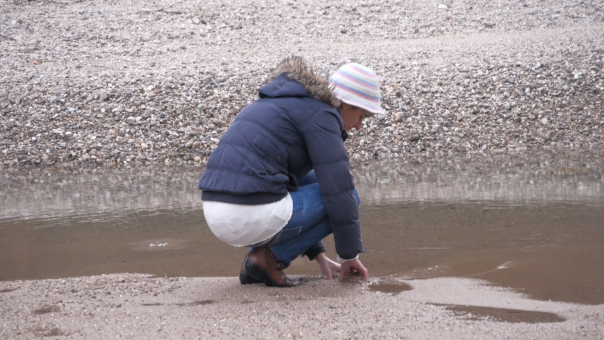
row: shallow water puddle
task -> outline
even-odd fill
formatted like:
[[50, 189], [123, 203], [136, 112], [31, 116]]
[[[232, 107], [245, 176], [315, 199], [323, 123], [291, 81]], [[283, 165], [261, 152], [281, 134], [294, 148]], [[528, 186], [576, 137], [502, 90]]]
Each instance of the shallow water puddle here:
[[[354, 174], [361, 201], [360, 214], [365, 251], [360, 257], [373, 278], [393, 276], [406, 280], [450, 276], [483, 279], [504, 287], [510, 287], [536, 299], [593, 304], [604, 304], [604, 190], [601, 166], [593, 162], [556, 164], [558, 158], [535, 164], [530, 160], [499, 164], [457, 165], [445, 170], [418, 164], [398, 164], [355, 169]], [[0, 179], [0, 280], [42, 279], [129, 272], [166, 276], [237, 276], [247, 249], [230, 247], [219, 241], [206, 226], [199, 191], [195, 188], [200, 172], [142, 172], [113, 169], [78, 175], [57, 171], [4, 174]], [[285, 273], [315, 278], [321, 272], [315, 261], [295, 260]], [[369, 288], [395, 294], [403, 287], [383, 284]], [[324, 239], [328, 256], [335, 258], [333, 238]], [[586, 168], [584, 172], [560, 173], [559, 168]]]
[[369, 290], [374, 291], [376, 291], [386, 293], [391, 293], [392, 295], [396, 295], [404, 291], [408, 291], [412, 290], [412, 288], [409, 284], [401, 282], [402, 283], [377, 283], [368, 285]]
[[563, 322], [565, 319], [553, 313], [522, 310], [474, 306], [452, 305], [433, 304], [437, 306], [444, 306], [446, 310], [452, 311], [457, 316], [469, 320], [479, 320], [486, 319], [499, 322], [520, 323], [546, 323]]

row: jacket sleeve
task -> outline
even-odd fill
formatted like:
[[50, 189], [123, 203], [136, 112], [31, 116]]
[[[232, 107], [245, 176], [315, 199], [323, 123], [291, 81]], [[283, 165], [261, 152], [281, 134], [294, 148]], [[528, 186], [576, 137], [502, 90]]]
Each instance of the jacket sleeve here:
[[314, 260], [316, 256], [323, 252], [325, 252], [324, 243], [321, 241], [319, 241], [314, 244], [301, 255], [306, 256], [307, 256], [310, 261]]
[[307, 148], [317, 179], [329, 219], [331, 223], [337, 254], [342, 258], [347, 259], [352, 258], [364, 251], [362, 242], [358, 212], [358, 205], [352, 176], [350, 172], [349, 158], [342, 137], [340, 119], [336, 110], [322, 110], [314, 113], [302, 128], [302, 131]]

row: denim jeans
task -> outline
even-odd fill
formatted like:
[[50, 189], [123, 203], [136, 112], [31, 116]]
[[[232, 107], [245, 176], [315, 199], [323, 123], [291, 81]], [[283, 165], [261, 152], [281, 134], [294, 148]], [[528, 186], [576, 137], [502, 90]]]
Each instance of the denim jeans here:
[[[279, 261], [284, 262], [286, 269], [295, 258], [302, 254], [313, 245], [332, 233], [331, 224], [328, 217], [315, 173], [312, 171], [298, 181], [300, 187], [298, 191], [290, 192], [293, 203], [293, 208], [292, 215], [286, 226], [272, 238], [259, 245], [267, 245]], [[355, 194], [357, 198], [357, 202], [360, 203], [358, 193], [355, 188]]]

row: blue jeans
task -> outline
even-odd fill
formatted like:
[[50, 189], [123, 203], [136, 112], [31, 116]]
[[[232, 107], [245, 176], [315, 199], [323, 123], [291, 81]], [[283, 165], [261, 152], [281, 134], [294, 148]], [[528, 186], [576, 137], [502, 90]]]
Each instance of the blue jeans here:
[[[281, 231], [267, 241], [261, 244], [269, 247], [279, 261], [284, 262], [286, 269], [295, 258], [302, 254], [313, 245], [332, 233], [331, 225], [325, 207], [314, 170], [298, 181], [300, 187], [298, 191], [290, 192], [293, 203], [293, 209], [291, 218]], [[355, 194], [359, 203], [361, 203], [358, 194], [355, 188]]]

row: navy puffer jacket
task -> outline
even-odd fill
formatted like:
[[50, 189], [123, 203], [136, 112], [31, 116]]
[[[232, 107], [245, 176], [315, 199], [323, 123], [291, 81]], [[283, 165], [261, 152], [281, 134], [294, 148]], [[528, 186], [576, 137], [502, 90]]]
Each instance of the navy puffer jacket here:
[[290, 191], [296, 191], [299, 187], [296, 181], [314, 169], [332, 227], [337, 253], [341, 258], [351, 258], [364, 251], [362, 244], [357, 200], [354, 191], [354, 183], [351, 175], [348, 155], [344, 145], [346, 135], [341, 117], [335, 107], [327, 80], [317, 76], [298, 58], [290, 58], [282, 62], [274, 73], [279, 75], [272, 81], [260, 89], [260, 98], [243, 109], [221, 139], [217, 147], [209, 157], [206, 169], [199, 183], [203, 200], [243, 204], [262, 204], [278, 201]]

